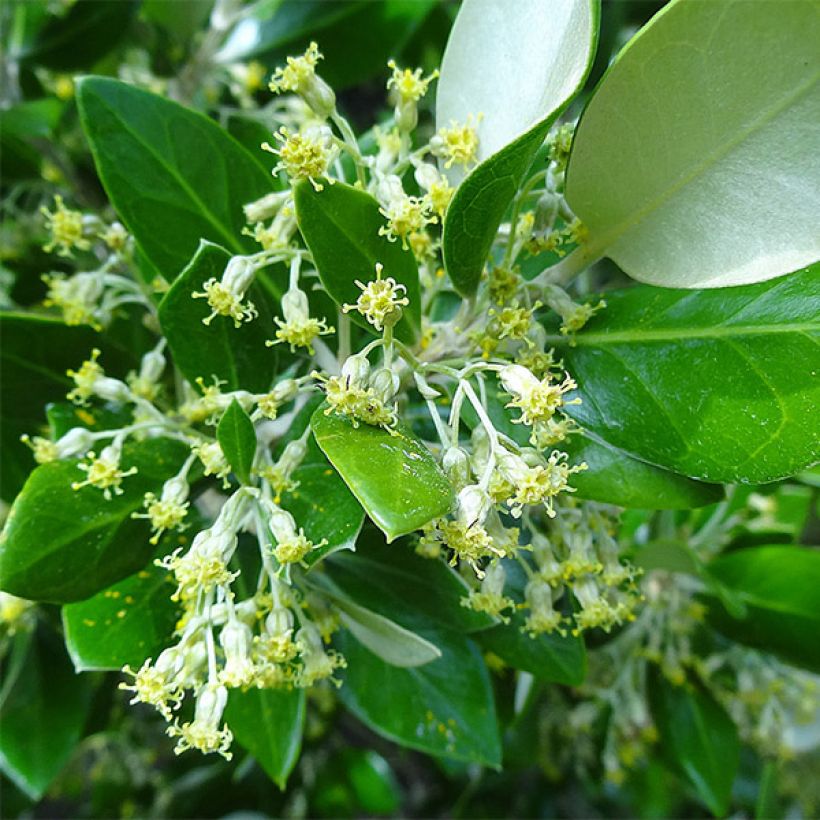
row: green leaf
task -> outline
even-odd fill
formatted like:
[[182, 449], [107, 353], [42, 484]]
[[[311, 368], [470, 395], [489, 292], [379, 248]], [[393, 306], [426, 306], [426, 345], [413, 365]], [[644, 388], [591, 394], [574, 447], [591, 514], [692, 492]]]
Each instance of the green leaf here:
[[769, 279], [801, 268], [820, 258], [820, 209], [816, 195], [820, 182], [820, 165], [813, 160], [817, 139], [807, 124], [820, 120], [820, 66], [815, 33], [820, 22], [820, 8], [813, 2], [723, 0], [718, 14], [711, 3], [675, 1], [666, 6], [625, 48], [603, 78], [579, 123], [567, 174], [567, 202], [590, 231], [585, 253], [590, 257], [609, 256], [631, 277], [653, 284], [687, 288], [738, 285]]
[[0, 381], [0, 442], [2, 446], [2, 469], [0, 473], [0, 496], [10, 502], [22, 486], [26, 477], [36, 465], [29, 448], [20, 441], [21, 434], [35, 434], [45, 422], [46, 403], [63, 400], [74, 383], [66, 374], [67, 369], [77, 369], [95, 347], [103, 350], [102, 363], [108, 371], [110, 364], [117, 375], [124, 375], [123, 358], [110, 350], [96, 332], [86, 327], [69, 326], [50, 318], [10, 313], [0, 313], [0, 361], [3, 375]]
[[236, 737], [236, 741], [250, 752], [268, 775], [281, 790], [285, 789], [288, 777], [297, 762], [301, 747], [305, 716], [305, 689], [284, 690], [251, 688], [246, 691], [235, 689], [231, 690], [224, 718]]
[[214, 375], [226, 383], [225, 390], [231, 391], [241, 389], [257, 392], [268, 391], [277, 372], [279, 351], [278, 346], [266, 349], [265, 342], [273, 336], [273, 312], [268, 296], [258, 283], [249, 288], [248, 297], [256, 307], [260, 316], [236, 328], [231, 318], [218, 316], [207, 326], [201, 321], [211, 313], [206, 300], [192, 298], [192, 292], [202, 292], [203, 283], [213, 277], [220, 279], [232, 255], [227, 250], [203, 240], [190, 262], [171, 286], [159, 306], [159, 320], [176, 365], [191, 383], [200, 377], [210, 384]]
[[[789, 476], [820, 459], [815, 419], [820, 392], [816, 377], [820, 307], [820, 264], [787, 278], [743, 287], [690, 292], [644, 287], [607, 293], [607, 308], [590, 322], [562, 352], [566, 368], [578, 383], [582, 404], [568, 407], [568, 412], [595, 435], [643, 460], [703, 481], [763, 483]], [[557, 335], [549, 343], [568, 344]]]
[[221, 417], [216, 432], [218, 441], [225, 456], [233, 471], [243, 484], [250, 484], [250, 476], [257, 448], [257, 439], [253, 423], [248, 415], [235, 398]]
[[46, 98], [37, 100], [25, 101], [0, 111], [0, 168], [6, 180], [30, 177], [39, 175], [42, 158], [39, 142], [50, 137], [64, 109], [64, 104], [56, 98]]
[[101, 179], [112, 204], [150, 262], [170, 281], [187, 265], [202, 239], [222, 244], [234, 254], [258, 249], [254, 242], [240, 233], [245, 225], [242, 205], [269, 193], [273, 188], [271, 178], [234, 139], [208, 118], [164, 98], [111, 79], [90, 76], [79, 81], [77, 96], [82, 123]]
[[393, 435], [381, 428], [362, 424], [357, 428], [348, 420], [333, 414], [327, 415], [321, 406], [314, 412], [311, 425], [318, 444], [372, 520], [386, 534], [388, 542], [418, 529], [433, 519], [446, 514], [454, 504], [452, 487], [430, 452], [412, 432], [399, 425]]
[[139, 4], [133, 0], [77, 0], [64, 15], [51, 17], [28, 46], [18, 55], [20, 60], [58, 71], [73, 71], [89, 67], [115, 47], [126, 32]]
[[[64, 606], [62, 612], [66, 646], [77, 671], [104, 670], [118, 670], [127, 664], [138, 669], [147, 658], [155, 659], [161, 651], [170, 645], [175, 625], [179, 616], [178, 606], [170, 600], [175, 588], [168, 571], [150, 564], [144, 569], [86, 600]], [[171, 543], [162, 554], [170, 553], [179, 543]], [[180, 535], [175, 541], [184, 543], [187, 539]]]
[[164, 481], [176, 474], [188, 452], [186, 445], [167, 439], [151, 439], [140, 442], [128, 442], [123, 449], [122, 468], [137, 467], [138, 472], [122, 480], [122, 494], [105, 501], [102, 491], [92, 486], [72, 491], [72, 483], [86, 478], [75, 461], [56, 461], [41, 465], [32, 473], [12, 506], [0, 539], [0, 575], [3, 590], [27, 599], [63, 603], [84, 599], [141, 569], [149, 560], [155, 548], [149, 542], [149, 526], [146, 520], [130, 518], [132, 513], [142, 508], [145, 493], [151, 491], [158, 494]]
[[441, 657], [441, 653], [435, 645], [380, 614], [357, 604], [346, 595], [325, 575], [318, 573], [310, 577], [314, 587], [330, 600], [339, 612], [341, 622], [359, 642], [388, 664], [399, 667], [414, 667], [423, 665]]
[[444, 629], [417, 626], [417, 630], [441, 650], [442, 658], [415, 668], [401, 668], [387, 664], [343, 631], [339, 637], [340, 647], [348, 663], [340, 695], [347, 708], [379, 734], [404, 746], [436, 755], [498, 767], [501, 762], [501, 751], [493, 697], [488, 674], [480, 652], [470, 640]]
[[763, 546], [737, 550], [720, 556], [707, 565], [708, 572], [738, 597], [745, 609], [744, 617], [733, 617], [718, 599], [710, 597], [708, 617], [713, 626], [733, 640], [779, 655], [788, 662], [820, 673], [820, 648], [817, 637], [820, 632], [820, 612], [817, 605], [817, 591], [820, 587], [820, 551], [806, 547], [779, 546]]
[[708, 692], [694, 685], [673, 686], [658, 673], [649, 682], [649, 696], [652, 714], [660, 736], [659, 747], [667, 760], [695, 789], [708, 808], [716, 815], [725, 815], [730, 805], [732, 785], [738, 770], [740, 749], [737, 730], [730, 717]]
[[425, 559], [415, 553], [408, 539], [388, 545], [381, 534], [372, 529], [364, 534], [357, 545], [355, 555], [335, 555], [324, 567], [335, 585], [354, 601], [410, 628], [416, 616], [422, 614], [440, 626], [464, 632], [472, 632], [492, 626], [494, 622], [490, 617], [462, 606], [461, 600], [469, 594], [469, 588], [462, 578], [441, 560]]
[[5, 684], [10, 687], [0, 709], [0, 769], [33, 800], [39, 800], [67, 762], [80, 739], [90, 706], [91, 692], [88, 679], [76, 675], [58, 636], [41, 628], [35, 635], [21, 634], [16, 636], [15, 643], [28, 642], [26, 658], [13, 682]]
[[338, 0], [330, 4], [322, 0], [285, 0], [277, 4], [274, 15], [265, 14], [264, 6], [255, 16], [247, 17], [240, 21], [217, 56], [218, 60], [227, 63], [253, 58], [262, 61], [271, 69], [284, 63], [286, 55], [296, 55], [304, 51], [310, 41], [317, 40], [324, 58], [320, 66], [321, 76], [337, 91], [363, 82], [378, 74], [385, 75], [388, 58], [396, 57], [436, 4], [434, 0], [386, 0], [376, 3], [365, 0]]
[[570, 436], [560, 447], [568, 452], [571, 464], [586, 462], [589, 469], [573, 476], [570, 484], [577, 489], [577, 497], [628, 508], [657, 509], [688, 509], [710, 505], [721, 500], [725, 494], [722, 485], [699, 482], [641, 461], [614, 447], [585, 433]]
[[89, 408], [81, 407], [69, 402], [57, 402], [46, 405], [46, 415], [52, 436], [55, 440], [61, 437], [70, 430], [77, 427], [83, 427], [95, 432], [120, 428], [130, 424], [134, 415], [128, 407], [112, 405], [105, 407], [93, 407]]
[[[400, 241], [391, 242], [384, 236], [379, 236], [379, 229], [386, 224], [376, 201], [371, 195], [339, 182], [324, 185], [322, 192], [315, 191], [308, 181], [294, 185], [294, 198], [299, 228], [305, 241], [313, 256], [321, 281], [328, 293], [338, 305], [355, 303], [361, 292], [355, 280], [366, 283], [375, 277], [375, 263], [384, 264], [384, 277], [391, 277], [406, 287], [409, 304], [395, 330], [397, 338], [412, 344], [420, 330], [421, 306], [417, 265], [411, 251], [403, 249]], [[355, 310], [348, 315], [357, 323], [375, 333], [374, 328]]]
[[467, 297], [475, 291], [499, 225], [552, 123], [581, 88], [592, 64], [598, 32], [599, 3], [592, 0], [565, 3], [560, 0], [518, 0], [513, 4], [500, 0], [464, 0], [453, 27], [444, 56], [437, 94], [436, 122], [439, 129], [455, 121], [465, 123], [470, 115], [483, 117], [476, 127], [479, 136], [478, 165], [458, 188], [444, 221], [443, 252], [446, 267], [456, 289]]
[[332, 753], [317, 774], [311, 798], [311, 811], [321, 817], [393, 816], [399, 811], [402, 800], [402, 791], [388, 762], [379, 754], [371, 749], [346, 747]]

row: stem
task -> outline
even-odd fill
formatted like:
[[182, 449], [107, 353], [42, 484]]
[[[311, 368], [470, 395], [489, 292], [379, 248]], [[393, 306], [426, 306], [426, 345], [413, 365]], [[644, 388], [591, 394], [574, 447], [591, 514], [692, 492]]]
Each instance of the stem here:
[[555, 265], [545, 270], [531, 281], [530, 285], [543, 286], [549, 284], [563, 285], [568, 283], [580, 273], [603, 257], [591, 246], [585, 244], [579, 246], [571, 252], [563, 259]]

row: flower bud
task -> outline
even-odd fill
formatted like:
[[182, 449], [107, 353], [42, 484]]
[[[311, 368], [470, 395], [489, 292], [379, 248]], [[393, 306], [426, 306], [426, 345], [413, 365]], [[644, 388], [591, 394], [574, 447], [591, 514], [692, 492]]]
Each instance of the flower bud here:
[[77, 427], [71, 429], [67, 432], [56, 442], [57, 452], [57, 458], [66, 458], [83, 454], [87, 452], [93, 445], [94, 438], [91, 432], [85, 428]]
[[370, 385], [379, 399], [386, 404], [392, 402], [399, 390], [400, 386], [400, 379], [397, 373], [388, 368], [379, 368], [373, 375], [370, 381]]
[[478, 485], [467, 485], [458, 493], [457, 504], [457, 514], [459, 521], [470, 526], [483, 523], [492, 507], [492, 501], [487, 492]]
[[442, 460], [443, 469], [450, 481], [457, 490], [463, 489], [468, 483], [470, 479], [470, 460], [468, 455], [461, 447], [450, 447], [444, 453]]
[[344, 363], [341, 369], [341, 377], [349, 387], [361, 387], [366, 384], [370, 373], [370, 364], [367, 358], [359, 353], [348, 358]]

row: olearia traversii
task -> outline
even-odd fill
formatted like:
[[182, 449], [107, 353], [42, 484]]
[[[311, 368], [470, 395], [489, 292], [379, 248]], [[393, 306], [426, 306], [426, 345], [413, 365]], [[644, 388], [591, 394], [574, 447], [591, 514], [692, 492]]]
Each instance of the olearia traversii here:
[[[272, 74], [268, 88], [281, 97], [271, 109], [274, 144], [261, 146], [279, 160], [271, 170], [283, 186], [244, 206], [245, 233], [259, 243], [259, 252], [233, 256], [223, 270], [190, 292], [209, 331], [229, 334], [249, 323], [262, 322], [253, 295], [260, 272], [282, 262], [290, 271], [266, 344], [287, 356], [287, 370], [261, 394], [228, 386], [224, 372], [187, 383], [169, 367], [162, 337], [123, 380], [105, 373], [99, 350], [68, 374], [74, 385], [67, 397], [89, 415], [103, 402], [128, 412], [132, 420], [115, 430], [76, 427], [58, 438], [26, 437], [37, 461], [78, 459], [77, 492], [99, 494], [100, 504], [127, 492], [136, 470], [130, 446], [147, 438], [172, 438], [190, 452], [175, 474], [143, 496], [132, 517], [146, 523], [146, 539], [163, 551], [154, 563], [170, 577], [180, 614], [172, 644], [137, 668], [125, 667], [132, 701], [150, 704], [166, 719], [178, 753], [190, 749], [230, 756], [232, 733], [223, 716], [230, 689], [310, 687], [334, 677], [347, 661], [328, 645], [339, 620], [332, 603], [306, 584], [306, 571], [323, 560], [325, 542], [288, 510], [309, 446], [310, 429], [281, 441], [311, 395], [322, 394], [325, 413], [396, 435], [407, 406], [414, 405], [429, 422], [428, 446], [451, 483], [457, 500], [451, 513], [429, 522], [414, 546], [421, 555], [457, 566], [468, 584], [462, 604], [504, 622], [521, 612], [523, 632], [532, 637], [612, 628], [632, 622], [639, 600], [636, 570], [619, 555], [614, 511], [573, 499], [573, 480], [587, 465], [573, 462], [563, 445], [577, 429], [567, 412], [578, 401], [575, 382], [548, 345], [578, 332], [603, 303], [575, 302], [557, 282], [533, 286], [518, 270], [524, 257], [584, 241], [584, 231], [562, 200], [565, 153], [572, 129], [563, 125], [553, 139], [548, 167], [525, 182], [513, 205], [511, 222], [502, 224], [477, 295], [449, 314], [443, 306], [455, 296], [440, 257], [440, 230], [456, 189], [454, 171], [467, 174], [478, 162], [480, 111], [465, 121], [414, 135], [437, 74], [389, 63], [387, 89], [395, 118], [374, 131], [375, 147], [366, 152], [336, 105], [335, 94], [317, 72], [322, 56], [315, 42]], [[359, 272], [354, 291], [333, 317], [318, 307], [316, 262], [298, 232], [292, 185], [306, 180], [318, 194], [336, 181], [354, 184], [374, 197], [384, 221], [368, 246], [381, 241], [416, 258], [422, 297], [414, 304], [416, 290], [384, 259]], [[58, 196], [53, 210], [42, 210], [52, 237], [45, 247], [69, 258], [96, 261], [92, 270], [47, 275], [47, 306], [61, 309], [65, 322], [106, 329], [126, 303], [146, 310], [146, 326], [157, 331], [155, 300], [135, 274], [133, 241], [121, 225], [68, 209]], [[238, 481], [216, 435], [216, 425], [234, 401], [249, 415], [257, 439], [250, 476]], [[219, 75], [244, 109], [252, 106], [263, 85], [259, 65], [236, 65]], [[256, 551], [258, 567], [254, 578], [243, 577], [237, 555], [242, 550]], [[352, 317], [370, 330], [372, 339], [353, 350]], [[403, 322], [421, 327], [414, 345], [395, 329]], [[517, 593], [508, 582], [514, 567], [526, 580]], [[204, 515], [213, 523], [200, 530], [192, 523]], [[556, 316], [561, 326], [552, 336], [546, 329]]]

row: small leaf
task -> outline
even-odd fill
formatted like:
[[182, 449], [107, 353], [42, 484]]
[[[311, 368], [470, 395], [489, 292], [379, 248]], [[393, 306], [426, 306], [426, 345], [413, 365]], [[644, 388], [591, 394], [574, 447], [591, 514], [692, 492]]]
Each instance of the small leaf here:
[[311, 576], [314, 586], [328, 598], [339, 611], [342, 624], [353, 634], [355, 638], [372, 652], [388, 664], [399, 667], [414, 667], [423, 665], [441, 657], [441, 653], [436, 646], [380, 614], [357, 604], [346, 595], [328, 578], [321, 574]]
[[[362, 291], [356, 284], [356, 280], [366, 283], [376, 277], [376, 262], [384, 265], [383, 277], [391, 277], [405, 287], [409, 304], [395, 330], [397, 338], [412, 344], [420, 330], [421, 303], [416, 262], [411, 251], [403, 249], [400, 241], [391, 242], [378, 231], [386, 224], [375, 198], [344, 183], [326, 184], [321, 192], [317, 192], [306, 180], [294, 185], [294, 197], [299, 228], [305, 241], [313, 256], [321, 281], [328, 293], [339, 306], [355, 303]], [[373, 332], [374, 328], [355, 310], [348, 314], [355, 322]]]
[[[820, 163], [815, 162], [816, 136], [806, 124], [820, 119], [820, 69], [816, 38], [820, 9], [813, 2], [723, 0], [718, 14], [711, 3], [676, 1], [663, 8], [627, 45], [605, 75], [580, 120], [567, 173], [566, 195], [569, 205], [590, 231], [586, 251], [588, 257], [609, 256], [630, 276], [651, 284], [687, 288], [738, 285], [763, 281], [798, 269], [820, 258], [820, 209], [816, 193], [820, 186]], [[766, 184], [761, 185], [760, 168], [765, 168]]]
[[248, 484], [257, 448], [257, 439], [253, 423], [248, 415], [235, 398], [221, 417], [216, 430], [218, 441], [225, 456], [233, 471], [243, 484]]
[[592, 0], [578, 0], [570, 3], [554, 0], [464, 0], [451, 33], [443, 60], [436, 102], [437, 128], [447, 127], [454, 121], [465, 123], [470, 115], [481, 118], [477, 125], [480, 163], [460, 185], [448, 210], [444, 224], [443, 251], [446, 267], [456, 289], [466, 297], [474, 292], [499, 225], [552, 123], [580, 89], [592, 64], [597, 39], [599, 3]]
[[235, 735], [236, 741], [250, 752], [268, 775], [281, 790], [285, 789], [288, 777], [297, 762], [301, 747], [305, 716], [305, 689], [284, 690], [251, 688], [246, 691], [231, 689], [224, 719]]
[[806, 547], [779, 546], [763, 546], [737, 550], [720, 556], [707, 565], [707, 571], [739, 598], [745, 609], [743, 617], [733, 617], [719, 600], [710, 597], [708, 618], [715, 627], [733, 640], [779, 655], [788, 662], [820, 674], [820, 648], [817, 637], [820, 632], [820, 612], [817, 605], [817, 591], [820, 587], [820, 551]]
[[567, 409], [582, 425], [608, 443], [646, 461], [703, 481], [764, 483], [790, 476], [820, 459], [815, 416], [820, 397], [820, 386], [816, 377], [820, 302], [820, 264], [789, 277], [750, 286], [690, 292], [641, 286], [607, 293], [607, 308], [591, 320], [569, 346], [565, 337], [550, 336], [547, 344], [566, 345], [561, 352], [566, 368], [577, 382], [582, 403]]
[[440, 756], [498, 767], [501, 761], [500, 741], [490, 680], [480, 652], [470, 640], [444, 629], [426, 628], [418, 624], [415, 629], [441, 650], [442, 658], [419, 667], [400, 668], [386, 663], [344, 632], [339, 635], [340, 647], [348, 663], [340, 696], [347, 707], [377, 733], [404, 746]]
[[267, 293], [257, 283], [249, 289], [248, 297], [254, 304], [260, 316], [236, 328], [231, 318], [216, 316], [208, 327], [202, 323], [211, 311], [204, 298], [192, 299], [192, 292], [202, 292], [203, 283], [211, 278], [221, 278], [231, 257], [231, 253], [216, 245], [203, 241], [188, 265], [174, 282], [159, 306], [159, 321], [177, 366], [192, 384], [200, 377], [210, 384], [214, 376], [226, 382], [225, 390], [231, 391], [241, 389], [262, 393], [270, 388], [278, 367], [279, 346], [267, 349], [264, 343], [274, 335], [273, 312]]
[[137, 467], [138, 472], [124, 479], [121, 486], [123, 493], [105, 501], [101, 490], [91, 486], [74, 491], [71, 484], [86, 477], [74, 461], [55, 461], [36, 467], [12, 506], [0, 539], [0, 575], [3, 590], [27, 599], [63, 603], [84, 599], [139, 570], [149, 561], [155, 547], [149, 543], [149, 526], [146, 521], [131, 518], [132, 513], [142, 508], [145, 492], [159, 493], [163, 482], [177, 473], [189, 451], [185, 445], [169, 439], [150, 439], [140, 442], [128, 442], [123, 449], [121, 468]]
[[321, 406], [313, 415], [311, 425], [318, 444], [376, 525], [385, 533], [389, 542], [402, 535], [415, 531], [435, 518], [446, 514], [453, 505], [453, 489], [426, 446], [408, 430], [399, 425], [394, 436], [383, 429], [363, 424], [356, 428], [346, 419], [326, 414]]
[[109, 78], [87, 77], [79, 81], [77, 95], [81, 119], [102, 183], [116, 211], [151, 263], [171, 282], [189, 262], [202, 239], [219, 243], [238, 254], [256, 249], [255, 243], [241, 233], [245, 223], [242, 205], [261, 197], [273, 190], [272, 181], [256, 160], [218, 125], [201, 114], [133, 86]]
[[695, 789], [710, 811], [721, 817], [727, 812], [730, 804], [732, 786], [739, 767], [740, 748], [737, 729], [730, 717], [708, 692], [694, 685], [673, 686], [658, 673], [649, 681], [649, 697], [653, 717], [660, 735], [659, 747], [667, 760]]
[[15, 679], [6, 679], [5, 684], [9, 687], [0, 710], [0, 769], [33, 800], [39, 800], [70, 758], [82, 734], [91, 701], [91, 690], [88, 678], [76, 676], [59, 637], [41, 627], [34, 635], [22, 633], [15, 637], [15, 644], [27, 643], [25, 661]]
[[66, 369], [77, 369], [95, 347], [103, 350], [101, 362], [112, 374], [124, 376], [127, 359], [113, 351], [96, 332], [86, 327], [68, 326], [59, 321], [45, 317], [13, 313], [0, 313], [0, 361], [3, 375], [0, 384], [0, 441], [2, 445], [3, 467], [0, 471], [0, 496], [10, 502], [23, 485], [27, 476], [36, 465], [30, 449], [19, 440], [22, 434], [36, 434], [45, 421], [45, 407], [49, 402], [62, 401], [74, 383], [66, 374]]
[[[175, 586], [170, 580], [168, 571], [150, 564], [144, 569], [86, 600], [64, 606], [62, 612], [66, 646], [77, 671], [106, 670], [118, 670], [127, 664], [138, 669], [147, 658], [155, 659], [161, 651], [171, 644], [174, 628], [179, 616], [179, 608], [171, 599]], [[169, 554], [179, 542], [187, 541], [186, 537], [177, 535], [163, 539], [167, 548], [159, 554]]]

